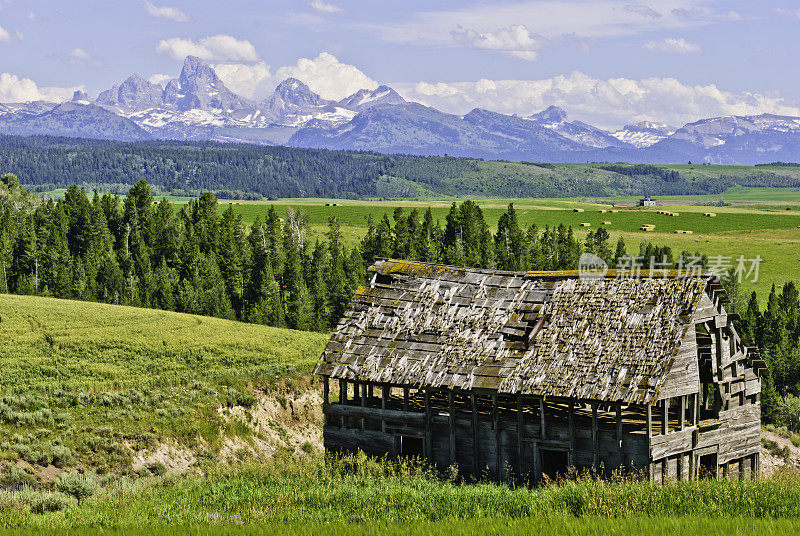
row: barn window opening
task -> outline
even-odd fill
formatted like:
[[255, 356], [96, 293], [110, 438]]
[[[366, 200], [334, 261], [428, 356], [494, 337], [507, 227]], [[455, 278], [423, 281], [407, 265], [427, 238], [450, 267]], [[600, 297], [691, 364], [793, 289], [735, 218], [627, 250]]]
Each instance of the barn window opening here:
[[718, 465], [716, 452], [711, 454], [701, 455], [699, 458], [699, 478], [704, 479], [717, 479], [717, 469]]
[[568, 451], [564, 450], [548, 449], [540, 449], [542, 475], [554, 480], [567, 473], [569, 466], [569, 460]]
[[409, 458], [422, 457], [424, 454], [424, 439], [419, 437], [405, 436], [400, 436], [400, 456]]

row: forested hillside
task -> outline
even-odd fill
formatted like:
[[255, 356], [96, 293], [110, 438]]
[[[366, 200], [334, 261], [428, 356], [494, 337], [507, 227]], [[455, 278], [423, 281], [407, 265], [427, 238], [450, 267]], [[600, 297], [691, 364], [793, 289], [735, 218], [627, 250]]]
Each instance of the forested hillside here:
[[[264, 222], [260, 218], [248, 227], [230, 206], [220, 215], [215, 195], [207, 193], [176, 210], [166, 199], [155, 204], [149, 185], [143, 181], [133, 186], [124, 197], [94, 193], [91, 199], [81, 187], [69, 186], [62, 201], [45, 200], [24, 190], [12, 173], [0, 177], [0, 293], [34, 294], [180, 311], [303, 330], [326, 331], [337, 324], [356, 288], [366, 282], [367, 268], [378, 256], [504, 270], [547, 270], [574, 269], [582, 252], [593, 253], [612, 265], [634, 253], [648, 266], [675, 267], [682, 257], [700, 256], [704, 265], [708, 261], [697, 252], [672, 253], [671, 249], [644, 242], [631, 252], [621, 238], [613, 245], [606, 230], [600, 227], [579, 241], [569, 226], [521, 228], [512, 204], [499, 219], [496, 231], [489, 228], [481, 208], [473, 202], [453, 203], [443, 223], [433, 218], [430, 208], [424, 213], [399, 207], [375, 220], [370, 215], [364, 239], [350, 248], [344, 244], [339, 222], [331, 216], [325, 240], [311, 240], [307, 217], [300, 211], [288, 210], [284, 219], [271, 207]], [[800, 378], [800, 295], [793, 281], [773, 289], [762, 312], [754, 292], [748, 302], [731, 282], [729, 291], [743, 319], [739, 330], [762, 348], [773, 374], [765, 380], [763, 399], [765, 419], [783, 415], [775, 389], [798, 409], [795, 427], [800, 430], [800, 404], [790, 396], [797, 395]]]
[[435, 195], [489, 197], [563, 197], [580, 196], [718, 194], [733, 186], [800, 187], [800, 174], [797, 170], [745, 167], [735, 170], [702, 165], [702, 173], [676, 171], [659, 166], [641, 165], [573, 165], [496, 161], [441, 156], [421, 157], [349, 151], [336, 151], [204, 142], [124, 142], [36, 136], [32, 137], [0, 136], [0, 160], [7, 169], [13, 169], [26, 185], [41, 191], [77, 184], [91, 190], [123, 193], [139, 181], [146, 180], [157, 193], [196, 196], [208, 191], [225, 198], [282, 198], [315, 197], [338, 198], [415, 197]]

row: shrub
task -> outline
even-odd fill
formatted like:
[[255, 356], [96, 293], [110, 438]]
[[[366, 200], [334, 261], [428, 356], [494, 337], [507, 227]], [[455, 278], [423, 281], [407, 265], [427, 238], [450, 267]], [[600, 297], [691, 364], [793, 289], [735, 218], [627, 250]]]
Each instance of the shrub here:
[[314, 448], [313, 444], [309, 441], [305, 441], [301, 446], [302, 451], [308, 453], [309, 453], [313, 452]]
[[72, 451], [68, 447], [60, 445], [55, 445], [51, 447], [50, 452], [53, 465], [60, 468], [74, 464], [75, 460]]
[[71, 506], [73, 499], [62, 493], [53, 493], [38, 493], [31, 498], [30, 507], [31, 513], [38, 514], [63, 510]]
[[784, 426], [789, 430], [795, 432], [800, 432], [800, 397], [795, 397], [790, 394], [783, 401], [779, 403], [776, 411], [775, 420]]
[[37, 482], [34, 476], [28, 473], [13, 463], [0, 477], [0, 485], [21, 487], [24, 486], [34, 487], [37, 483]]
[[167, 470], [166, 466], [161, 462], [156, 461], [147, 465], [147, 468], [153, 476], [162, 476], [166, 474]]
[[77, 470], [72, 472], [64, 473], [59, 476], [56, 482], [55, 487], [56, 491], [69, 495], [77, 499], [79, 503], [91, 496], [96, 492], [98, 485], [96, 475], [93, 473], [80, 474]]

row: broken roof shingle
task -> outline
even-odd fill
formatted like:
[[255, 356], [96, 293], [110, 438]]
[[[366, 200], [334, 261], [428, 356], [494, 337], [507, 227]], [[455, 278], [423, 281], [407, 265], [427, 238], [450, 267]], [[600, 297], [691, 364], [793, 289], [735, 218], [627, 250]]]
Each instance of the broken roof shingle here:
[[580, 278], [576, 272], [507, 272], [452, 267], [404, 261], [380, 260], [371, 269], [380, 275], [369, 288], [359, 289], [326, 348], [315, 372], [335, 378], [419, 387], [458, 389], [487, 388], [498, 392], [646, 404], [653, 400], [666, 376], [689, 320], [708, 282], [705, 276], [679, 277], [678, 273], [659, 271], [652, 276]]

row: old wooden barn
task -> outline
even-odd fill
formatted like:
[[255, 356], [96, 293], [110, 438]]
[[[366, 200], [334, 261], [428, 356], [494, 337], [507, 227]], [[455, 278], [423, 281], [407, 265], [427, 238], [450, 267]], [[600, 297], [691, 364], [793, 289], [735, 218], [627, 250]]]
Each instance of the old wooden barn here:
[[723, 286], [711, 276], [662, 270], [629, 275], [613, 271], [587, 279], [576, 272], [505, 272], [380, 259], [371, 269], [374, 274], [369, 287], [359, 289], [327, 346], [315, 371], [324, 380], [324, 445], [328, 451], [365, 453], [378, 456], [421, 456], [443, 468], [456, 463], [460, 472], [503, 479], [514, 478], [531, 482], [575, 468], [594, 468], [607, 474], [621, 468], [660, 482], [702, 477], [752, 478], [759, 473], [760, 429], [760, 371], [765, 366], [753, 348], [748, 348], [734, 329]]

